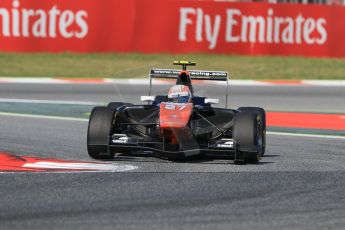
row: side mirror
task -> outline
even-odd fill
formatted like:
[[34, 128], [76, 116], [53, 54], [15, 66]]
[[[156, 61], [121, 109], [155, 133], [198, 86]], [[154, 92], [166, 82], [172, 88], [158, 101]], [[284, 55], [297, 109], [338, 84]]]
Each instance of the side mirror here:
[[155, 101], [155, 96], [141, 96], [141, 101], [144, 102], [151, 102]]
[[205, 98], [205, 102], [204, 100], [205, 104], [218, 104], [219, 103], [219, 99], [217, 99]]

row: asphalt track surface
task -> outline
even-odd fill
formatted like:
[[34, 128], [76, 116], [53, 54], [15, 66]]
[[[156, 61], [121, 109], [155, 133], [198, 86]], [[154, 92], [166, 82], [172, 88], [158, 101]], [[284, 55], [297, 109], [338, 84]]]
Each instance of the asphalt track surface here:
[[[328, 112], [345, 113], [345, 88], [340, 86], [339, 87], [333, 86], [330, 87], [324, 86], [230, 86], [229, 91], [229, 106], [235, 108], [242, 106], [261, 106], [267, 110], [297, 111], [318, 112]], [[139, 101], [141, 95], [148, 95], [149, 87], [145, 85], [141, 85], [137, 86], [133, 85], [95, 84], [82, 84], [78, 85], [68, 84], [64, 85], [48, 84], [0, 84], [0, 98], [34, 99], [43, 100], [59, 100], [100, 102], [117, 101], [125, 101], [135, 103]], [[197, 85], [194, 90], [200, 95], [206, 95], [211, 98], [220, 98], [222, 103], [224, 103], [225, 93], [225, 86], [215, 86], [201, 87]], [[165, 94], [168, 90], [161, 87], [154, 87], [152, 91], [157, 92], [162, 89]]]
[[[258, 165], [235, 165], [226, 160], [201, 159], [190, 162], [173, 162], [152, 158], [118, 156], [116, 163], [138, 166], [136, 170], [124, 172], [80, 173], [0, 173], [0, 229], [173, 229], [345, 229], [345, 139], [339, 139], [269, 135], [266, 155]], [[0, 150], [18, 155], [27, 155], [74, 160], [89, 160], [86, 151], [86, 136], [87, 122], [83, 121], [61, 120], [10, 116], [0, 116]], [[269, 109], [344, 112], [345, 89], [340, 87], [326, 87], [277, 86], [273, 87], [238, 87], [232, 90], [232, 105], [266, 105]], [[122, 97], [132, 101], [147, 93], [145, 87], [97, 85], [36, 85], [0, 84], [0, 98], [50, 100], [89, 101], [104, 103], [110, 100], [117, 100]], [[121, 90], [121, 95], [116, 94], [116, 88]]]

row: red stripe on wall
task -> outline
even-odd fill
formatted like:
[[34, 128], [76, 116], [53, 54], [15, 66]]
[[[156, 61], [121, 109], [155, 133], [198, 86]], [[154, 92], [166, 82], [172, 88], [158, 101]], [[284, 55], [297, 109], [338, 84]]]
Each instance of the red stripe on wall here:
[[282, 112], [267, 112], [267, 126], [289, 127], [290, 128], [306, 128], [315, 129], [336, 130], [345, 130], [345, 114], [324, 114], [304, 113]]

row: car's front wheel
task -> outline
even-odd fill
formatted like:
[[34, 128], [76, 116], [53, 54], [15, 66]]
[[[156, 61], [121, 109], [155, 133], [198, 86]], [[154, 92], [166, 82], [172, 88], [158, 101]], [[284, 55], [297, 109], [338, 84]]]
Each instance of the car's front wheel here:
[[263, 129], [263, 138], [262, 153], [262, 157], [265, 153], [266, 147], [266, 112], [263, 108], [257, 107], [241, 107], [237, 109], [237, 110], [241, 112], [246, 111], [252, 111], [256, 113], [260, 116]]
[[92, 111], [90, 116], [87, 135], [87, 148], [89, 156], [95, 159], [111, 159], [114, 157], [114, 153], [109, 152], [108, 148], [109, 144], [109, 137], [113, 128], [114, 110], [108, 107], [95, 107]]
[[258, 163], [262, 155], [263, 137], [263, 124], [260, 116], [256, 113], [252, 111], [244, 111], [236, 114], [234, 122], [233, 131], [233, 138], [236, 142], [237, 151], [242, 155], [242, 159], [237, 159], [237, 163], [241, 162], [246, 163], [250, 163], [254, 164]]

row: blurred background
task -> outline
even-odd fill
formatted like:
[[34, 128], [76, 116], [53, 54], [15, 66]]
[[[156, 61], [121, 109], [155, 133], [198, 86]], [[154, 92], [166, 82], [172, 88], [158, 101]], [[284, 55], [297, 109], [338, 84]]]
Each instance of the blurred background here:
[[[208, 0], [0, 0], [0, 229], [180, 229], [287, 229], [344, 229], [345, 221], [344, 173], [345, 169], [345, 0], [246, 0], [240, 1]], [[140, 103], [140, 96], [148, 95], [149, 87], [148, 75], [151, 68], [172, 68], [173, 60], [188, 60], [197, 62], [196, 69], [228, 71], [230, 76], [229, 107], [252, 106], [265, 108], [267, 118], [267, 151], [258, 165], [235, 165], [227, 159], [209, 159], [175, 162], [149, 157], [116, 156], [113, 160], [103, 163], [113, 167], [125, 166], [126, 172], [84, 173], [64, 164], [64, 173], [51, 173], [63, 162], [88, 162], [92, 160], [87, 153], [87, 130], [91, 110], [96, 106], [103, 106], [112, 101]], [[219, 106], [224, 106], [225, 86], [209, 82], [195, 86], [197, 91], [208, 97], [221, 99]], [[41, 168], [26, 164], [32, 157], [41, 164]]]
[[173, 59], [186, 59], [196, 61], [199, 68], [229, 71], [232, 79], [284, 80], [313, 79], [344, 79], [345, 58], [345, 9], [341, 0], [300, 0], [234, 1], [218, 0], [186, 1], [130, 0], [126, 1], [112, 0], [103, 0], [99, 2], [88, 0], [82, 2], [55, 0], [40, 1], [28, 0], [3, 0], [0, 4], [0, 76], [5, 77], [101, 78], [145, 78], [151, 67], [170, 67]]

